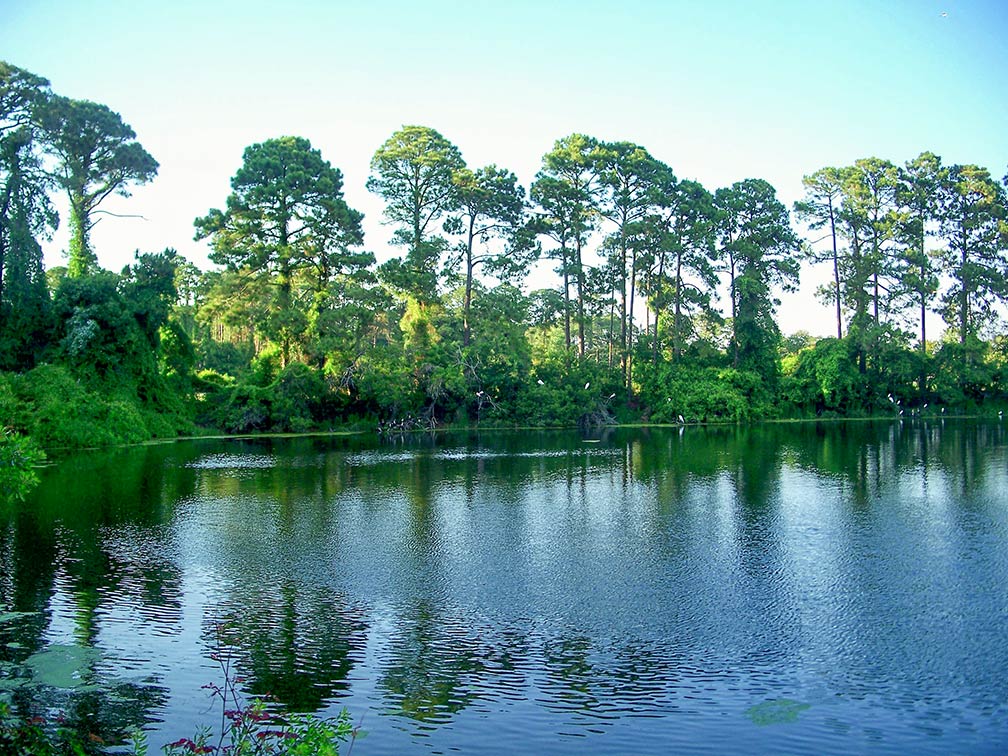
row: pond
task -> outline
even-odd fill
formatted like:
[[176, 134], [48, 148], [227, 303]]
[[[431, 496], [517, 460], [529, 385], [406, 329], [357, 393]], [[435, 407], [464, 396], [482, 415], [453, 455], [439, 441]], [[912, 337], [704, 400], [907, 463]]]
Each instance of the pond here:
[[797, 753], [1005, 753], [1008, 748], [1008, 435], [1000, 422], [917, 421], [607, 430], [589, 438], [575, 432], [510, 432], [422, 435], [382, 441], [372, 436], [204, 440], [77, 455], [48, 468], [31, 500], [0, 511], [0, 694], [25, 712], [64, 715], [83, 732], [111, 741], [127, 727], [144, 726], [154, 747], [216, 721], [204, 684], [222, 682], [214, 654], [228, 655], [248, 696], [271, 694], [283, 707], [333, 716], [345, 706], [367, 734], [353, 745], [353, 754]]

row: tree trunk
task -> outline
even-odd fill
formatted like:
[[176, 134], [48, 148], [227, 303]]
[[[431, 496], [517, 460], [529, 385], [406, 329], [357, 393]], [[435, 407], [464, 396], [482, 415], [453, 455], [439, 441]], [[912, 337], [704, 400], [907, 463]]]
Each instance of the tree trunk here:
[[681, 281], [682, 253], [681, 238], [679, 242], [676, 260], [676, 273], [674, 295], [675, 301], [674, 305], [673, 326], [673, 360], [677, 362], [681, 354], [681, 300], [682, 296]]
[[585, 291], [584, 282], [584, 270], [582, 262], [582, 241], [579, 235], [575, 243], [576, 258], [576, 274], [578, 293], [578, 356], [582, 359], [585, 355], [586, 342], [585, 331], [584, 304]]
[[829, 206], [829, 212], [833, 251], [833, 262], [835, 303], [837, 326], [837, 338], [842, 339], [841, 285], [840, 279], [836, 229], [835, 224], [835, 214], [832, 201], [830, 197]]
[[665, 252], [660, 250], [659, 257], [659, 262], [655, 287], [655, 306], [654, 310], [655, 318], [654, 328], [653, 361], [654, 365], [658, 366], [660, 352], [659, 339], [660, 304], [662, 301], [662, 291], [664, 275]]
[[564, 306], [564, 319], [565, 341], [566, 350], [569, 354], [571, 348], [570, 295], [569, 291], [570, 287], [567, 252], [566, 246], [561, 246], [561, 259], [563, 274]]
[[463, 315], [463, 346], [467, 348], [470, 344], [471, 336], [469, 319], [472, 294], [473, 270], [473, 261], [472, 254], [474, 239], [474, 219], [470, 216], [466, 253], [466, 276]]
[[960, 277], [961, 292], [960, 293], [960, 343], [965, 346], [969, 321], [968, 314], [969, 298], [967, 276], [967, 263], [968, 259], [967, 250], [967, 244], [966, 219], [964, 214], [961, 225]]
[[[627, 248], [625, 232], [626, 221], [625, 216], [621, 228], [621, 275], [622, 279], [620, 288], [621, 300], [621, 330], [620, 337], [621, 359], [621, 371], [625, 382], [629, 386], [628, 369], [629, 371], [628, 360], [629, 351], [628, 342], [628, 329], [627, 324], [628, 314], [627, 291]], [[630, 307], [632, 310], [632, 293], [630, 299]]]
[[85, 200], [83, 196], [79, 194], [71, 197], [70, 208], [70, 236], [67, 273], [68, 277], [76, 278], [89, 274], [95, 266], [96, 259], [90, 248], [88, 220]]
[[730, 253], [729, 263], [730, 281], [730, 291], [732, 318], [732, 337], [733, 359], [733, 367], [737, 368], [739, 363], [739, 347], [737, 335], [737, 302], [736, 279], [735, 262], [734, 255]]
[[630, 296], [627, 321], [626, 352], [626, 383], [628, 400], [632, 392], [632, 371], [634, 338], [633, 333], [634, 304], [636, 289], [636, 252], [632, 255], [630, 271]]

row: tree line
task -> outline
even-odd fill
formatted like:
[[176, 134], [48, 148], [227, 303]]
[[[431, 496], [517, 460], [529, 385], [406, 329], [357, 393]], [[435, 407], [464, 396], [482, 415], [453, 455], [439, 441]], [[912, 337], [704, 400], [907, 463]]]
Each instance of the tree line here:
[[[35, 435], [44, 445], [89, 445], [210, 428], [238, 432], [400, 424], [495, 423], [545, 425], [623, 421], [681, 422], [902, 411], [941, 406], [972, 409], [1004, 398], [1005, 339], [995, 317], [1008, 294], [1008, 213], [1004, 182], [977, 165], [949, 165], [928, 151], [901, 166], [875, 157], [817, 170], [804, 178], [805, 196], [790, 210], [767, 181], [753, 177], [713, 191], [676, 173], [640, 145], [573, 134], [556, 140], [527, 191], [507, 167], [467, 165], [458, 147], [429, 126], [405, 126], [386, 139], [372, 158], [367, 188], [381, 198], [399, 253], [380, 265], [365, 245], [361, 213], [346, 204], [342, 173], [303, 137], [284, 136], [247, 147], [221, 205], [194, 219], [195, 237], [209, 242], [214, 270], [202, 271], [172, 250], [140, 253], [120, 274], [104, 270], [89, 238], [107, 197], [153, 179], [159, 166], [121, 117], [104, 105], [57, 96], [44, 78], [0, 62], [0, 371], [0, 409], [5, 427]], [[836, 337], [782, 336], [776, 321], [777, 293], [797, 288], [802, 261], [830, 266], [832, 280], [819, 294], [836, 316]], [[55, 191], [67, 195], [70, 237], [66, 266], [43, 270], [41, 245], [59, 222], [51, 201]], [[926, 332], [929, 312], [939, 313], [948, 328], [940, 340]], [[528, 291], [528, 273], [546, 267], [552, 284]]]

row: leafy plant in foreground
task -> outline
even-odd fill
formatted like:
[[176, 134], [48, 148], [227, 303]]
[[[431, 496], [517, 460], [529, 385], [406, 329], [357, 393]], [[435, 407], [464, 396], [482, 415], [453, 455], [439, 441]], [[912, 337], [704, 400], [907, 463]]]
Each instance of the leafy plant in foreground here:
[[[233, 659], [224, 640], [225, 626], [216, 624], [217, 649], [210, 657], [219, 665], [223, 678], [223, 685], [211, 684], [204, 686], [219, 706], [221, 715], [219, 731], [215, 733], [212, 728], [204, 727], [192, 737], [184, 737], [165, 745], [162, 750], [166, 756], [187, 756], [191, 754], [208, 754], [212, 756], [338, 756], [340, 743], [354, 740], [359, 732], [352, 724], [348, 710], [343, 709], [336, 718], [319, 718], [309, 714], [280, 713], [270, 710], [266, 701], [258, 698], [248, 702], [236, 687], [242, 680], [233, 670]], [[133, 735], [133, 756], [147, 756], [147, 741], [145, 733], [138, 732]]]
[[21, 500], [39, 482], [35, 468], [45, 460], [45, 455], [30, 438], [11, 432], [4, 428], [0, 428], [0, 501], [9, 500]]

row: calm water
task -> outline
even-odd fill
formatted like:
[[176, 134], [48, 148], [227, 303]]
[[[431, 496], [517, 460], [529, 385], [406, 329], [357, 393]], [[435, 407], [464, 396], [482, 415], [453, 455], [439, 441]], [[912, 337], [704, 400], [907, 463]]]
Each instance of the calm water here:
[[35, 713], [62, 711], [83, 730], [111, 739], [125, 727], [143, 724], [155, 746], [216, 720], [202, 684], [221, 681], [213, 660], [219, 622], [248, 694], [270, 693], [287, 707], [332, 715], [345, 705], [368, 733], [353, 746], [354, 755], [460, 753], [996, 753], [1008, 753], [1008, 437], [1002, 423], [918, 422], [612, 431], [588, 440], [575, 433], [493, 433], [424, 437], [383, 444], [368, 437], [206, 441], [88, 454], [51, 466], [32, 500], [0, 512], [0, 695]]

